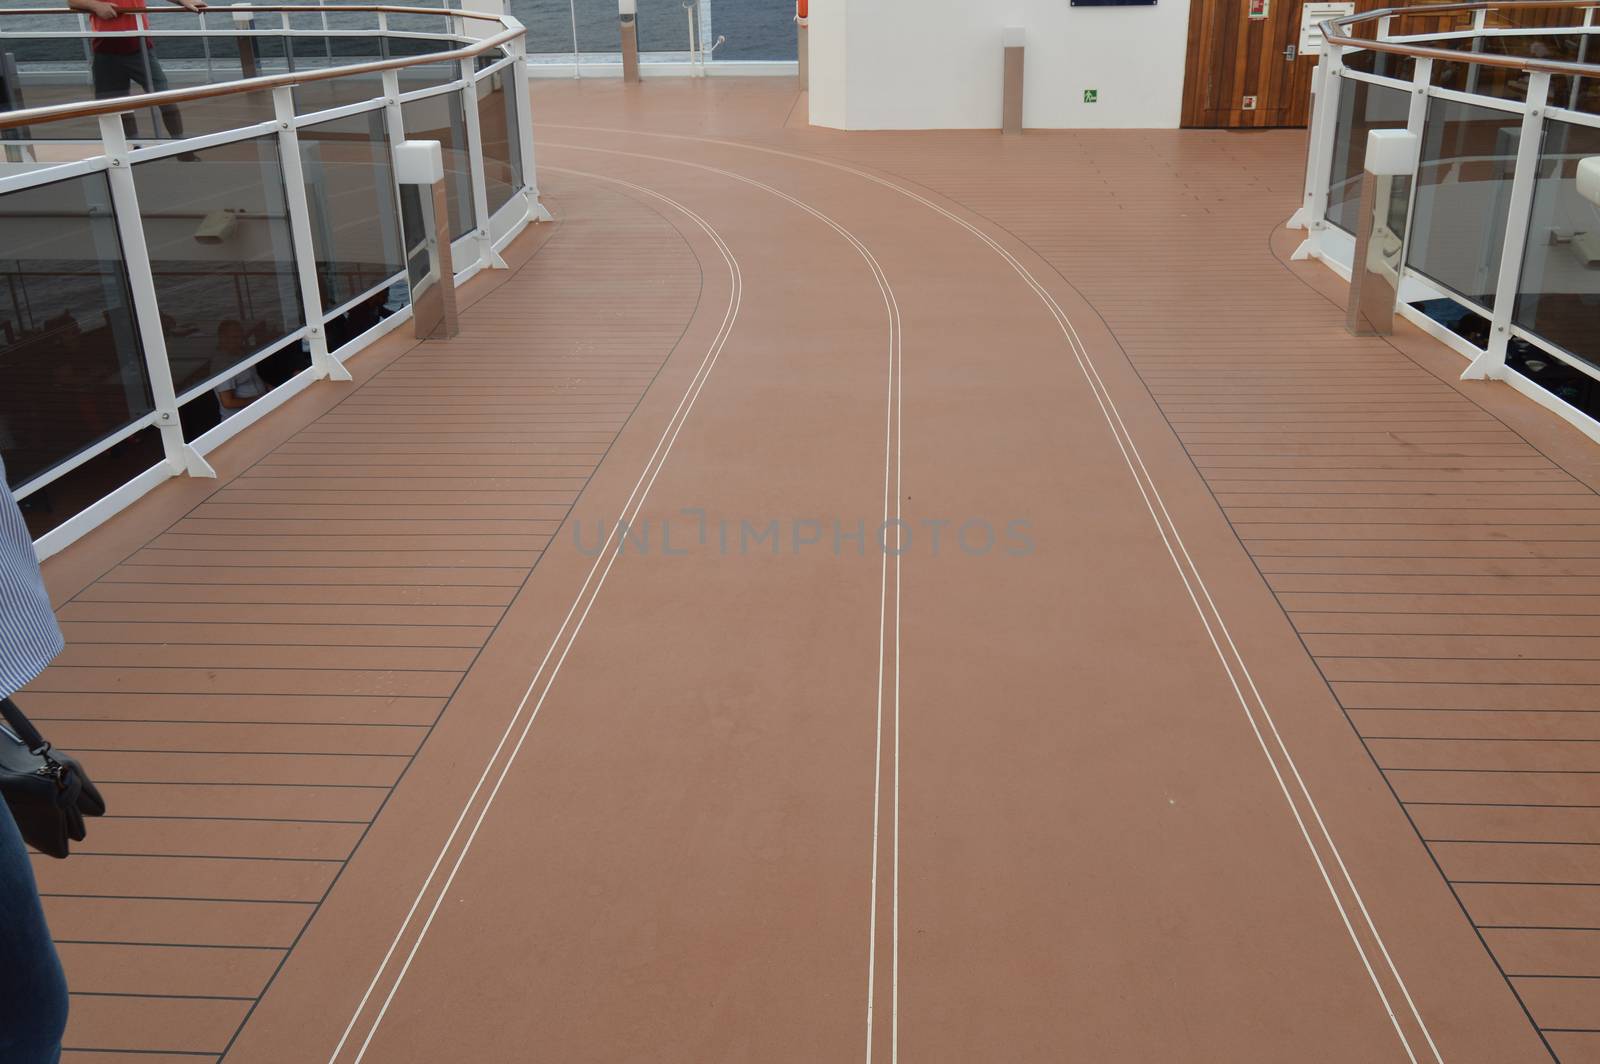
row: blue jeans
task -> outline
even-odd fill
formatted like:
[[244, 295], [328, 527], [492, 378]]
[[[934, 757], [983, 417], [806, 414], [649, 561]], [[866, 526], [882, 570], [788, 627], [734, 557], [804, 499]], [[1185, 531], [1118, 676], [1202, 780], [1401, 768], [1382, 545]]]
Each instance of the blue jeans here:
[[27, 851], [9, 811], [0, 801], [0, 1060], [8, 1064], [57, 1064], [68, 1011], [68, 999], [66, 981], [44, 917]]

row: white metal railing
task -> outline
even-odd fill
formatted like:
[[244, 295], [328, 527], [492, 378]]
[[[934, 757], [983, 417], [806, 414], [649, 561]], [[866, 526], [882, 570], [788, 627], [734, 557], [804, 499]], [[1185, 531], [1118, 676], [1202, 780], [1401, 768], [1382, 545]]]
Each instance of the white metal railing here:
[[[1404, 213], [1403, 231], [1389, 233], [1400, 313], [1468, 358], [1463, 377], [1503, 379], [1600, 440], [1600, 211], [1576, 195], [1575, 164], [1600, 152], [1600, 18], [1594, 5], [1570, 2], [1444, 4], [1376, 11], [1324, 23], [1325, 42], [1316, 71], [1304, 198], [1290, 225], [1309, 231], [1295, 257], [1315, 257], [1348, 278], [1356, 245], [1350, 215], [1369, 128], [1407, 129], [1422, 145], [1415, 173], [1386, 187]], [[1428, 32], [1394, 33], [1397, 24], [1423, 19], [1450, 23]], [[1516, 25], [1542, 14], [1554, 25]]]
[[[154, 432], [160, 459], [82, 505], [83, 485], [63, 493], [74, 512], [38, 539], [41, 555], [57, 551], [169, 476], [212, 475], [205, 455], [317, 379], [350, 379], [345, 360], [410, 317], [410, 283], [421, 276], [421, 202], [394, 181], [392, 147], [407, 137], [450, 141], [454, 283], [503, 264], [498, 252], [532, 220], [548, 217], [538, 199], [522, 25], [515, 18], [452, 10], [326, 4], [311, 12], [372, 19], [369, 29], [291, 25], [308, 8], [214, 7], [197, 17], [178, 8], [151, 11], [152, 28], [129, 34], [92, 34], [83, 29], [7, 31], [8, 15], [46, 12], [0, 11], [0, 58], [13, 40], [148, 37], [155, 42], [205, 41], [201, 60], [168, 57], [168, 78], [184, 86], [130, 97], [89, 100], [82, 72], [32, 68], [14, 62], [0, 70], [24, 96], [67, 96], [62, 102], [0, 111], [0, 303], [0, 438], [26, 509], [92, 463], [118, 457]], [[248, 390], [287, 354], [291, 375], [229, 417], [218, 404], [218, 424], [186, 433], [184, 413]], [[170, 107], [213, 128], [162, 137], [156, 114]], [[437, 22], [438, 29], [390, 29], [390, 21]], [[148, 111], [152, 137], [124, 124]], [[341, 52], [376, 51], [370, 61], [340, 61]], [[268, 37], [282, 43], [276, 57], [260, 44]], [[391, 56], [400, 40], [419, 54]], [[353, 263], [342, 252], [359, 244]]]

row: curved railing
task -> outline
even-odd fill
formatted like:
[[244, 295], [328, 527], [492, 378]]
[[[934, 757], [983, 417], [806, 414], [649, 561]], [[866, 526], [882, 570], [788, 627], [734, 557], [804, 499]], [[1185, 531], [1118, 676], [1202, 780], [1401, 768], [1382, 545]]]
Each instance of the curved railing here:
[[[1600, 206], [1579, 193], [1579, 163], [1600, 154], [1600, 19], [1592, 2], [1545, 0], [1530, 2], [1444, 4], [1370, 11], [1323, 23], [1303, 204], [1291, 223], [1310, 231], [1298, 255], [1318, 258], [1348, 276], [1362, 222], [1371, 219], [1367, 267], [1385, 272], [1399, 291], [1399, 312], [1470, 359], [1463, 376], [1504, 379], [1600, 439]], [[1375, 129], [1403, 129], [1417, 136], [1418, 153], [1410, 172], [1375, 177], [1372, 214], [1363, 215], [1361, 193], [1368, 133]]]
[[[347, 379], [346, 359], [411, 317], [412, 294], [501, 264], [498, 251], [544, 211], [538, 200], [521, 25], [512, 17], [434, 8], [327, 4], [212, 7], [198, 15], [177, 7], [151, 9], [150, 28], [121, 34], [91, 34], [74, 11], [46, 8], [0, 11], [0, 262], [0, 451], [43, 553], [59, 549], [168, 476], [210, 473], [205, 454], [319, 378]], [[402, 140], [439, 141], [443, 150], [453, 278], [438, 277], [443, 255], [429, 255], [431, 198], [396, 180], [393, 149]], [[95, 82], [123, 90], [129, 80], [161, 91], [96, 100]], [[131, 38], [133, 51], [102, 52], [105, 43]], [[36, 16], [19, 33], [11, 16]]]

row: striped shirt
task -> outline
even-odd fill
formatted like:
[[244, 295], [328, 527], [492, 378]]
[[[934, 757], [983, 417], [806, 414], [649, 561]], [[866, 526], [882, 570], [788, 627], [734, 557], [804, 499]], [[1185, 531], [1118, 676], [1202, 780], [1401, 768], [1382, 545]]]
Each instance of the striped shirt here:
[[63, 648], [64, 642], [44, 586], [31, 537], [5, 476], [4, 463], [0, 459], [0, 697], [7, 697], [36, 677]]

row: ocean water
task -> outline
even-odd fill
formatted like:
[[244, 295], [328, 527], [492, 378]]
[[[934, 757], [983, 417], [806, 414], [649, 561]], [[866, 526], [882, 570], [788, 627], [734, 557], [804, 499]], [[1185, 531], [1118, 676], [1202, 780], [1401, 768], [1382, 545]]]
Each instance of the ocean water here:
[[[574, 13], [578, 51], [589, 53], [616, 53], [620, 48], [616, 0], [510, 0], [512, 13], [527, 26], [529, 53], [571, 54], [574, 47]], [[731, 60], [792, 60], [797, 58], [793, 0], [712, 0], [707, 46], [719, 36], [727, 38], [712, 58]], [[688, 23], [682, 0], [638, 0], [639, 45], [643, 51], [683, 52], [688, 50]], [[75, 28], [75, 19], [68, 17], [2, 14], [8, 8], [36, 8], [45, 4], [65, 6], [64, 0], [0, 0], [0, 27], [9, 35], [28, 30], [58, 30]], [[6, 46], [22, 61], [81, 60], [82, 50], [78, 42], [13, 41]], [[328, 16], [330, 26], [355, 28], [371, 26], [371, 18], [333, 13]], [[165, 54], [176, 57], [190, 50], [174, 40], [161, 45]], [[292, 23], [310, 29], [312, 23], [297, 16]], [[297, 3], [305, 0], [276, 0], [280, 3]]]

